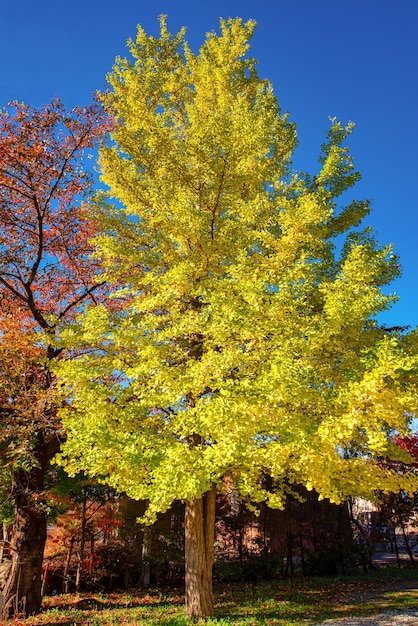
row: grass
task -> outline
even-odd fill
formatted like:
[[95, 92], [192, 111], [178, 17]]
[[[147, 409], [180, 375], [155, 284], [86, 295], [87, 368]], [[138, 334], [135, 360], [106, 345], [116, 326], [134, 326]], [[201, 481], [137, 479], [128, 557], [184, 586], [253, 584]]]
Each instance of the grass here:
[[[282, 580], [254, 585], [239, 585], [215, 586], [215, 616], [204, 623], [202, 619], [194, 624], [208, 624], [244, 626], [263, 625], [296, 626], [311, 626], [327, 619], [352, 616], [369, 616], [388, 610], [402, 610], [417, 607], [418, 595], [418, 571], [387, 568], [367, 575], [352, 577], [328, 578], [297, 578], [292, 581]], [[41, 615], [23, 620], [16, 619], [10, 624], [26, 626], [184, 626], [190, 623], [185, 616], [182, 594], [172, 592], [150, 591], [99, 595], [64, 595], [45, 599]]]

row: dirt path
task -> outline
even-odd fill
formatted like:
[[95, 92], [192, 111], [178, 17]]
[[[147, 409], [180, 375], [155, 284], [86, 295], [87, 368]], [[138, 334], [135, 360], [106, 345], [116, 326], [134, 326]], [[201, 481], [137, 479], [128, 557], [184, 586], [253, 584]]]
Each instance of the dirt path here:
[[[418, 601], [416, 608], [402, 609], [383, 609], [374, 615], [346, 617], [327, 620], [314, 625], [317, 626], [418, 626]], [[347, 603], [359, 605], [368, 601], [378, 602], [380, 598], [382, 601], [382, 607], [385, 603], [385, 594], [398, 591], [405, 591], [418, 592], [418, 581], [408, 580], [391, 582], [383, 588], [371, 590], [362, 594], [356, 594], [350, 598], [346, 598]]]
[[418, 609], [412, 610], [392, 611], [390, 610], [375, 616], [361, 617], [349, 617], [329, 620], [319, 623], [315, 626], [418, 626]]

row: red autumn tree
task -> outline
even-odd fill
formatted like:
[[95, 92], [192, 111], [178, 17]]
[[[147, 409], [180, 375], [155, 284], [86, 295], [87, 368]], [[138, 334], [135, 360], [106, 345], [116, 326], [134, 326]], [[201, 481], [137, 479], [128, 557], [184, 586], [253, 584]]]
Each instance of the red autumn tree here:
[[[48, 572], [61, 569], [64, 583], [63, 588], [65, 594], [74, 584], [76, 592], [80, 590], [83, 577], [92, 580], [94, 570], [100, 563], [100, 556], [96, 555], [96, 544], [103, 547], [103, 540], [106, 535], [122, 525], [122, 521], [115, 515], [114, 506], [116, 494], [112, 489], [93, 480], [87, 478], [81, 473], [73, 478], [69, 478], [61, 469], [53, 473], [51, 484], [51, 490], [48, 494], [48, 501], [55, 511], [54, 528], [49, 531], [45, 549], [43, 583], [47, 584]], [[71, 574], [75, 571], [75, 576], [72, 581]]]
[[49, 463], [59, 448], [64, 432], [56, 416], [52, 376], [48, 364], [61, 353], [54, 343], [60, 322], [71, 318], [84, 303], [103, 298], [104, 287], [92, 278], [98, 271], [90, 256], [91, 225], [84, 214], [83, 203], [91, 194], [93, 179], [83, 161], [85, 151], [93, 148], [107, 129], [108, 120], [97, 103], [84, 108], [78, 107], [67, 113], [58, 98], [50, 104], [38, 109], [17, 102], [10, 103], [0, 111], [0, 423], [0, 468], [10, 473], [10, 494], [14, 502], [15, 514], [11, 545], [11, 568], [3, 594], [2, 618], [7, 619], [21, 613], [25, 616], [39, 612], [41, 602], [41, 578], [43, 553], [46, 537], [46, 512], [43, 500], [44, 482]]
[[408, 466], [418, 469], [418, 433], [414, 433], [414, 434], [410, 436], [400, 437], [396, 437], [395, 442], [399, 448], [406, 451], [411, 456], [411, 460], [408, 464]]
[[[408, 532], [408, 527], [411, 521], [416, 517], [418, 510], [418, 492], [411, 494], [401, 490], [400, 491], [383, 493], [379, 494], [379, 521], [388, 527], [393, 529], [393, 533], [391, 541], [395, 549], [399, 567], [401, 563], [399, 558], [399, 554], [396, 529], [400, 529], [402, 533], [403, 541], [411, 563], [415, 569], [417, 565], [412, 549]], [[394, 443], [402, 450], [406, 452], [404, 460], [392, 461], [385, 459], [381, 464], [389, 467], [397, 474], [413, 473], [418, 473], [418, 434], [416, 432], [409, 436], [400, 437], [398, 436], [394, 437]]]

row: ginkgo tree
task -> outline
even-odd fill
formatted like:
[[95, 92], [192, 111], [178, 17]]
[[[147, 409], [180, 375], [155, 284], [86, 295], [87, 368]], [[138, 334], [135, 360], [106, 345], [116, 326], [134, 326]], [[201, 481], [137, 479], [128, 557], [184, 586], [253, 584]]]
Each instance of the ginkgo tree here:
[[213, 610], [211, 575], [213, 560], [215, 493], [228, 483], [250, 504], [263, 501], [280, 508], [290, 484], [302, 484], [336, 503], [354, 492], [368, 497], [377, 489], [416, 488], [416, 476], [398, 476], [375, 461], [398, 454], [389, 433], [406, 434], [417, 403], [417, 359], [412, 334], [410, 342], [380, 328], [374, 317], [395, 301], [383, 288], [398, 274], [398, 262], [390, 246], [380, 248], [369, 231], [355, 230], [370, 209], [368, 201], [339, 201], [359, 178], [345, 143], [353, 127], [333, 121], [321, 154], [316, 176], [294, 172], [291, 159], [297, 141], [295, 127], [280, 109], [270, 83], [258, 77], [255, 61], [247, 55], [255, 22], [236, 19], [220, 20], [220, 34], [210, 33], [196, 55], [185, 42], [185, 30], [171, 36], [162, 17], [159, 37], [148, 36], [140, 26], [135, 41], [128, 41], [131, 58], [118, 58], [108, 78], [111, 87], [102, 99], [115, 124], [111, 141], [100, 150], [101, 175], [109, 190], [98, 195], [91, 210], [100, 231], [94, 242], [107, 280], [121, 284], [119, 310], [93, 305], [61, 333], [63, 346], [80, 351], [77, 358], [60, 359], [58, 371], [68, 403], [61, 413], [68, 435], [61, 460], [69, 470], [104, 476], [108, 483], [134, 497], [149, 500], [148, 520], [178, 499], [185, 500], [186, 610], [189, 617], [210, 615]]

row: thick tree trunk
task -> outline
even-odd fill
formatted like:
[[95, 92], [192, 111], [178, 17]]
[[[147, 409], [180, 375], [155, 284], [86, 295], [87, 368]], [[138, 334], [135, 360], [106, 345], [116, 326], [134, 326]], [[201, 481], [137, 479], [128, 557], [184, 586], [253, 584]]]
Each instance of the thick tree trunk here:
[[194, 498], [186, 502], [185, 521], [185, 562], [186, 572], [185, 577], [186, 599], [186, 613], [189, 618], [207, 617], [213, 614], [212, 572], [214, 557], [215, 504], [216, 500], [216, 488], [214, 484], [211, 489], [201, 498]]
[[[31, 493], [22, 492], [15, 495], [15, 519], [12, 533], [11, 550], [12, 563], [7, 582], [3, 591], [3, 602], [1, 618], [10, 619], [17, 615], [29, 616], [39, 612], [41, 603], [42, 567], [44, 546], [46, 539], [46, 513], [40, 508], [33, 505]], [[15, 477], [15, 483], [22, 479], [21, 472], [20, 475]]]
[[42, 570], [44, 546], [45, 548], [47, 525], [45, 511], [37, 496], [43, 492], [45, 475], [47, 465], [59, 448], [58, 438], [45, 443], [40, 433], [35, 451], [36, 457], [39, 461], [39, 465], [28, 472], [19, 469], [13, 474], [11, 494], [15, 503], [15, 516], [11, 541], [11, 567], [7, 581], [3, 591], [3, 600], [0, 618], [4, 620], [10, 619], [18, 615], [25, 617], [39, 613], [41, 605]]

